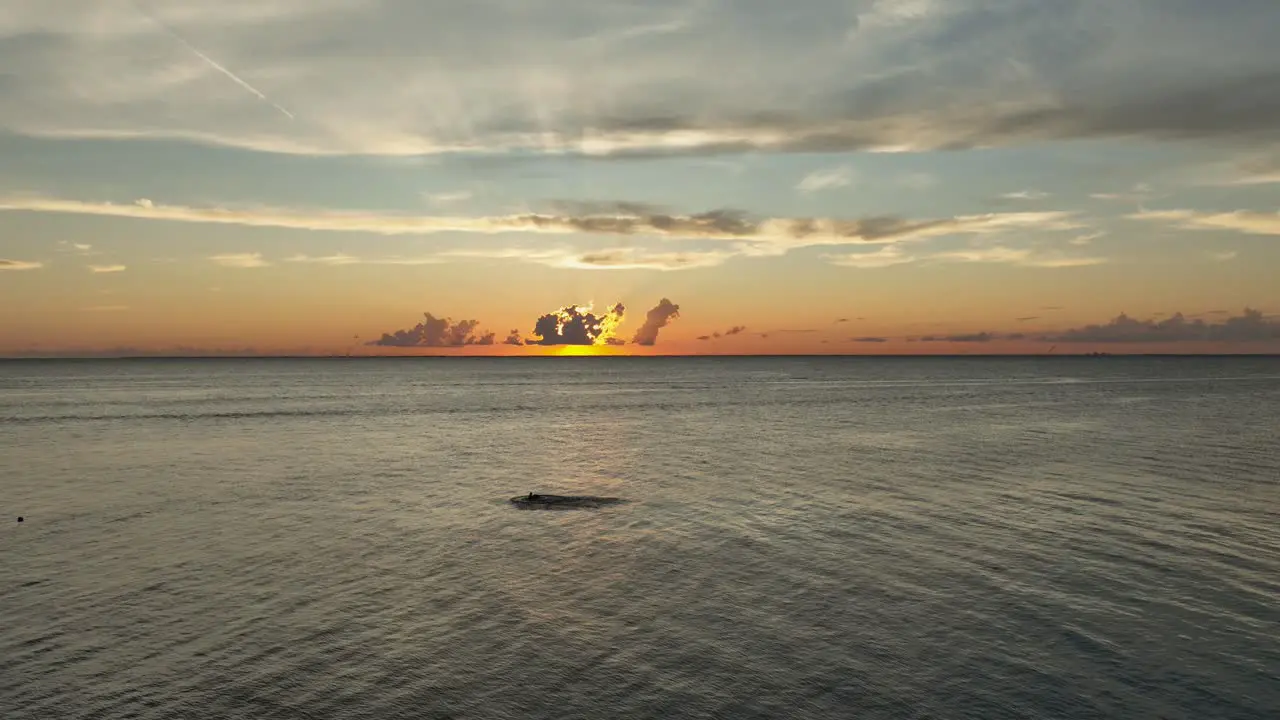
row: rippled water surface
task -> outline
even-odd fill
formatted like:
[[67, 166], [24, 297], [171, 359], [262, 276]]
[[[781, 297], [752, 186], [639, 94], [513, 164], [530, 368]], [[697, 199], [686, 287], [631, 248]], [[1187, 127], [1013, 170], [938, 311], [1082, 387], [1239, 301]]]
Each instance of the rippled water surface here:
[[[1277, 718], [1280, 702], [1280, 358], [968, 359], [642, 359], [74, 361], [0, 363], [0, 598], [0, 716], [7, 718], [903, 718]], [[594, 510], [521, 512], [507, 498], [529, 492], [618, 496], [630, 502]]]

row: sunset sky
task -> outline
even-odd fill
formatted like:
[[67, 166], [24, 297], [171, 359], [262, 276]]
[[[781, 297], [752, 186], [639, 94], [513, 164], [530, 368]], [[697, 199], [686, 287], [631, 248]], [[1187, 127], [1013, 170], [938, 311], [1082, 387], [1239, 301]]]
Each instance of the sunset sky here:
[[148, 353], [566, 353], [534, 327], [563, 307], [591, 305], [592, 319], [617, 326], [562, 341], [595, 343], [585, 352], [695, 353], [1280, 352], [1280, 4], [1273, 0], [644, 0], [5, 0], [0, 22], [0, 355]]

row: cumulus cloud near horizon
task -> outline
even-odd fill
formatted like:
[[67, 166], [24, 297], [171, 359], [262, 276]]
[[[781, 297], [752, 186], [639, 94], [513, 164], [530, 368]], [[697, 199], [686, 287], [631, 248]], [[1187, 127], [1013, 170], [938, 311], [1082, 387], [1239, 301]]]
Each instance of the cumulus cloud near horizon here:
[[662, 298], [658, 304], [647, 312], [644, 324], [633, 334], [632, 343], [643, 346], [651, 346], [655, 345], [660, 330], [679, 317], [679, 307], [666, 298]]
[[429, 313], [424, 313], [424, 320], [411, 328], [383, 334], [380, 338], [365, 344], [371, 346], [398, 347], [404, 348], [416, 347], [453, 348], [474, 345], [494, 345], [495, 334], [491, 332], [476, 333], [480, 322], [473, 319], [457, 321], [447, 318], [439, 318]]
[[537, 339], [526, 339], [524, 344], [549, 346], [564, 345], [598, 345], [610, 344], [618, 325], [623, 319], [625, 308], [622, 303], [617, 303], [601, 314], [593, 313], [591, 307], [571, 305], [541, 316], [535, 323], [531, 334]]
[[[480, 320], [471, 319], [456, 321], [424, 312], [424, 320], [413, 327], [383, 334], [377, 339], [364, 344], [371, 346], [453, 348], [501, 344], [509, 346], [622, 345], [627, 343], [615, 335], [624, 318], [626, 309], [619, 301], [601, 312], [594, 312], [591, 306], [569, 305], [538, 317], [533, 323], [528, 337], [523, 336], [518, 328], [512, 328], [500, 342], [495, 333], [480, 329]], [[645, 320], [632, 339], [633, 345], [655, 346], [659, 330], [678, 316], [679, 306], [664, 298], [646, 314]]]

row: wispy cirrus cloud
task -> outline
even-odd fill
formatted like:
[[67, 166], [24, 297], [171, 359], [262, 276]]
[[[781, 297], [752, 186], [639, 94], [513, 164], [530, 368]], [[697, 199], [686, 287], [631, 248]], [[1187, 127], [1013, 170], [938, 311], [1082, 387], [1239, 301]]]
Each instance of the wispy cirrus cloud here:
[[931, 253], [924, 259], [933, 260], [975, 263], [997, 263], [1012, 264], [1027, 267], [1053, 268], [1080, 267], [1103, 264], [1106, 260], [1100, 257], [1078, 256], [1066, 255], [1056, 251], [1048, 251], [1029, 248], [1014, 248], [1003, 246], [986, 247]]
[[[733, 254], [770, 257], [803, 247], [872, 244], [886, 245], [956, 235], [987, 235], [1019, 230], [1059, 231], [1085, 227], [1074, 213], [1059, 211], [992, 213], [917, 220], [888, 216], [854, 218], [755, 218], [742, 211], [716, 210], [692, 214], [668, 213], [637, 203], [583, 204], [578, 213], [529, 213], [499, 216], [414, 216], [352, 211], [206, 207], [159, 204], [145, 199], [129, 204], [84, 201], [28, 196], [0, 197], [0, 210], [90, 215], [150, 220], [397, 235], [534, 233], [555, 235], [642, 236], [673, 240], [725, 241], [733, 244]], [[578, 266], [635, 267], [646, 264], [665, 266], [707, 266], [724, 260], [726, 256], [711, 254], [670, 254], [660, 259], [638, 257], [628, 249], [582, 255], [571, 262]], [[335, 256], [334, 265], [345, 261]]]
[[0, 259], [0, 271], [14, 271], [35, 270], [44, 267], [44, 263], [33, 261], [28, 261], [9, 259]]
[[1244, 142], [1278, 136], [1280, 53], [1274, 42], [1277, 8], [1272, 0], [1233, 0], [1229, 12], [1205, 3], [1157, 0], [1045, 2], [1041, 0], [820, 0], [789, 6], [661, 0], [638, 4], [616, 0], [582, 3], [530, 0], [517, 4], [494, 0], [465, 13], [446, 0], [274, 0], [258, 3], [164, 3], [162, 27], [124, 4], [104, 13], [100, 3], [15, 0], [7, 4], [0, 33], [24, 40], [5, 49], [7, 64], [25, 71], [7, 79], [0, 129], [29, 134], [92, 137], [174, 137], [277, 152], [411, 155], [467, 148], [488, 152], [524, 147], [537, 153], [698, 154], [752, 150], [787, 152], [983, 147], [1044, 139], [1118, 137]]
[[869, 269], [914, 263], [934, 262], [993, 263], [1013, 265], [1031, 268], [1067, 268], [1097, 265], [1107, 262], [1106, 258], [1091, 256], [1076, 256], [1064, 254], [1059, 251], [1030, 248], [1015, 248], [1004, 246], [989, 246], [954, 250], [911, 253], [899, 246], [886, 246], [872, 252], [853, 252], [823, 256], [834, 264], [856, 268]]
[[443, 257], [436, 256], [414, 257], [410, 258], [400, 257], [374, 257], [364, 258], [341, 253], [322, 256], [294, 255], [285, 259], [286, 262], [335, 266], [358, 265], [402, 265], [406, 266], [438, 264], [446, 261]]
[[837, 167], [828, 169], [815, 171], [802, 178], [796, 186], [796, 189], [803, 193], [810, 193], [846, 187], [853, 183], [853, 172], [847, 167]]
[[1246, 234], [1261, 235], [1280, 235], [1280, 213], [1271, 213], [1240, 210], [1231, 212], [1203, 212], [1185, 209], [1144, 211], [1132, 214], [1127, 218], [1144, 221], [1162, 222], [1177, 228], [1189, 230], [1228, 230]]
[[261, 253], [234, 253], [230, 254], [221, 254], [209, 257], [209, 260], [225, 267], [247, 269], [267, 267], [271, 264], [262, 258]]
[[92, 273], [97, 274], [117, 273], [127, 271], [127, 266], [120, 264], [113, 264], [111, 265], [91, 265], [87, 267]]
[[470, 200], [473, 196], [472, 191], [455, 191], [451, 192], [425, 193], [423, 198], [433, 205], [442, 206], [452, 205]]
[[727, 251], [648, 252], [631, 248], [617, 248], [566, 255], [545, 264], [561, 267], [583, 269], [618, 270], [638, 269], [661, 270], [677, 270], [713, 267], [722, 264], [735, 254]]
[[1006, 200], [1013, 200], [1032, 201], [1046, 199], [1050, 197], [1049, 193], [1036, 190], [1022, 190], [1001, 194], [1000, 198]]

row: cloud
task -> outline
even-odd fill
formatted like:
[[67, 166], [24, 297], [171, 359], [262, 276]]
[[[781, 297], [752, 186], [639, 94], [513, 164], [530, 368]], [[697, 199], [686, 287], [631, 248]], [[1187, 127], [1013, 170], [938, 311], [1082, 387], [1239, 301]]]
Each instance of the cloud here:
[[428, 193], [424, 194], [424, 198], [433, 205], [450, 205], [466, 201], [473, 197], [472, 191], [456, 191], [454, 192]]
[[15, 260], [11, 259], [0, 259], [0, 271], [18, 271], [39, 269], [43, 267], [43, 263], [39, 262]]
[[697, 339], [701, 341], [706, 341], [724, 338], [734, 336], [742, 333], [746, 331], [746, 326], [734, 326], [722, 332], [718, 331], [712, 333], [708, 335], [699, 336]]
[[810, 193], [850, 186], [852, 182], [852, 172], [847, 166], [822, 170], [817, 170], [807, 175], [797, 184], [796, 189], [803, 193]]
[[601, 345], [608, 344], [624, 315], [625, 307], [618, 302], [604, 313], [598, 315], [592, 312], [591, 306], [577, 306], [571, 305], [541, 316], [535, 323], [532, 334], [536, 339], [527, 339], [525, 344], [550, 346], [567, 345]]
[[424, 313], [424, 320], [412, 328], [383, 334], [381, 338], [365, 343], [371, 346], [396, 347], [428, 347], [443, 348], [494, 344], [495, 335], [491, 332], [477, 334], [478, 320], [464, 320], [456, 322], [449, 318], [438, 318], [429, 313]]
[[164, 4], [166, 31], [135, 12], [103, 12], [98, 3], [36, 3], [8, 3], [0, 35], [23, 40], [5, 48], [5, 66], [24, 70], [6, 78], [0, 129], [19, 133], [83, 137], [169, 137], [277, 152], [406, 155], [466, 149], [488, 152], [525, 148], [526, 153], [704, 154], [755, 149], [782, 152], [873, 149], [986, 147], [1033, 140], [1106, 137], [1207, 140], [1240, 144], [1276, 136], [1280, 78], [1273, 0], [1233, 0], [1229, 13], [1202, 2], [1156, 0], [1047, 2], [1043, 0], [817, 0], [793, 6], [660, 0], [638, 4], [614, 0], [586, 3], [492, 3], [464, 12], [445, 0], [276, 0], [260, 2]]
[[1080, 267], [1102, 264], [1107, 261], [1103, 258], [1065, 255], [1055, 251], [1042, 251], [1030, 248], [1013, 248], [1002, 246], [992, 246], [926, 253], [910, 254], [898, 246], [886, 246], [872, 252], [826, 255], [822, 256], [833, 264], [863, 269], [880, 268], [919, 262], [931, 262], [999, 263], [1034, 268], [1057, 268]]
[[978, 332], [980, 333], [957, 334], [942, 336], [925, 336], [918, 339], [922, 342], [941, 342], [964, 343], [987, 343], [998, 339], [1002, 336], [989, 332]]
[[851, 338], [851, 342], [862, 343], [876, 343], [876, 344], [888, 342], [888, 338], [875, 336], [866, 336], [862, 337]]
[[571, 254], [546, 263], [558, 267], [581, 269], [626, 270], [642, 269], [649, 270], [682, 270], [718, 266], [734, 255], [734, 253], [722, 251], [647, 253], [634, 248], [618, 248]]
[[213, 69], [224, 75], [239, 86], [262, 101], [273, 107], [289, 119], [294, 121], [295, 117], [291, 112], [268, 98], [265, 94], [221, 64], [211, 58], [193, 45], [185, 38], [175, 30], [139, 5], [131, 3], [136, 10], [152, 22], [163, 31]]
[[286, 262], [317, 264], [333, 266], [360, 265], [425, 265], [436, 264], [444, 262], [443, 258], [436, 256], [413, 258], [390, 257], [386, 258], [362, 258], [340, 253], [326, 256], [315, 256], [297, 255], [287, 258]]
[[512, 329], [509, 333], [507, 337], [503, 340], [503, 344], [517, 346], [526, 344], [517, 329]]
[[653, 346], [656, 342], [660, 329], [667, 326], [670, 321], [679, 317], [679, 306], [670, 302], [667, 298], [662, 298], [656, 306], [648, 311], [644, 324], [636, 331], [632, 339], [632, 343], [643, 346]]
[[124, 305], [102, 305], [100, 306], [92, 306], [83, 308], [84, 311], [89, 312], [119, 312], [128, 311], [131, 307]]
[[[734, 243], [734, 253], [750, 256], [776, 256], [802, 247], [900, 243], [954, 235], [988, 235], [1020, 230], [1058, 231], [1083, 228], [1073, 213], [1059, 211], [992, 213], [919, 220], [876, 215], [855, 219], [799, 217], [793, 218], [754, 218], [741, 211], [721, 209], [692, 214], [669, 214], [639, 203], [582, 203], [571, 213], [528, 213], [499, 216], [417, 216], [348, 211], [253, 208], [194, 207], [137, 202], [129, 204], [69, 200], [29, 196], [0, 197], [0, 210], [76, 214], [171, 221], [394, 235], [427, 235], [441, 233], [523, 233], [608, 236], [647, 236], [670, 240], [701, 240]], [[639, 256], [632, 250], [612, 250], [589, 254], [588, 260], [552, 256], [571, 267], [644, 267], [671, 269], [708, 266], [724, 260], [725, 256], [712, 253]]]
[[1089, 245], [1095, 240], [1105, 236], [1106, 232], [1098, 231], [1077, 236], [1069, 241], [1069, 244], [1073, 246], [1081, 247]]
[[1259, 342], [1280, 340], [1280, 321], [1266, 317], [1258, 310], [1246, 308], [1241, 315], [1227, 318], [1220, 322], [1206, 322], [1201, 319], [1188, 319], [1179, 312], [1163, 320], [1137, 320], [1123, 313], [1104, 325], [1088, 325], [1045, 337], [1044, 340], [1068, 343], [1140, 343], [1163, 342]]
[[270, 263], [264, 261], [260, 253], [235, 253], [231, 254], [223, 254], [212, 256], [208, 259], [225, 267], [238, 268], [259, 268], [268, 266]]
[[1022, 317], [1015, 318], [1015, 321], [1020, 322], [1025, 322], [1040, 319], [1041, 316], [1024, 316]]
[[824, 255], [824, 258], [833, 264], [852, 268], [869, 269], [887, 267], [914, 262], [916, 258], [905, 253], [901, 248], [892, 245], [882, 247], [877, 250], [869, 252]]
[[1210, 213], [1181, 209], [1158, 211], [1144, 211], [1126, 216], [1131, 219], [1146, 221], [1164, 222], [1180, 229], [1195, 230], [1226, 230], [1255, 235], [1280, 235], [1280, 213], [1255, 212], [1240, 210], [1232, 212]]
[[766, 339], [773, 335], [796, 334], [811, 334], [819, 332], [815, 329], [806, 329], [785, 328], [756, 333], [761, 339]]
[[1262, 149], [1254, 147], [1232, 159], [1213, 163], [1193, 169], [1188, 173], [1187, 181], [1193, 185], [1216, 187], [1243, 187], [1274, 184], [1280, 184], [1280, 143], [1270, 148]]
[[1213, 260], [1220, 262], [1225, 262], [1233, 260], [1238, 257], [1238, 251], [1232, 250], [1225, 251], [1210, 252], [1209, 257]]
[[1123, 192], [1099, 192], [1091, 193], [1088, 197], [1099, 200], [1128, 202], [1139, 204], [1157, 197], [1150, 185], [1146, 183], [1137, 183], [1130, 190]]
[[940, 252], [928, 255], [926, 259], [948, 261], [979, 263], [998, 263], [1011, 264], [1025, 267], [1048, 268], [1081, 267], [1102, 264], [1107, 260], [1097, 257], [1069, 256], [1054, 252], [1042, 252], [1028, 248], [1012, 248], [1000, 246]]
[[1024, 190], [1020, 191], [1011, 192], [1000, 195], [1000, 199], [1011, 200], [1023, 200], [1028, 201], [1041, 200], [1050, 197], [1049, 193], [1036, 190]]
[[96, 274], [107, 273], [116, 273], [125, 271], [128, 267], [124, 265], [117, 264], [115, 265], [91, 265], [87, 267], [91, 272]]

